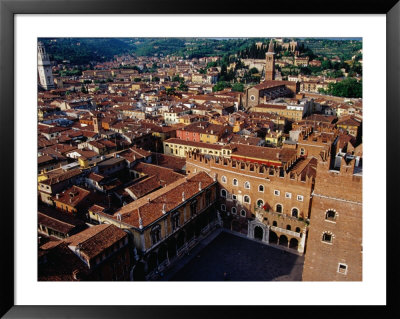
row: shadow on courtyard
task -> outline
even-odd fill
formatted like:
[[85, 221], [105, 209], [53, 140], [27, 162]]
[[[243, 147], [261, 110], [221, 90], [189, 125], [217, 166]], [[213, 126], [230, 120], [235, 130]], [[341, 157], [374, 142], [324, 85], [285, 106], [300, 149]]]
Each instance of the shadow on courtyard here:
[[244, 238], [239, 237], [229, 233], [221, 232], [218, 236], [203, 249], [194, 255], [192, 259], [181, 269], [168, 280], [172, 281], [301, 281], [304, 259], [304, 257], [294, 254]]

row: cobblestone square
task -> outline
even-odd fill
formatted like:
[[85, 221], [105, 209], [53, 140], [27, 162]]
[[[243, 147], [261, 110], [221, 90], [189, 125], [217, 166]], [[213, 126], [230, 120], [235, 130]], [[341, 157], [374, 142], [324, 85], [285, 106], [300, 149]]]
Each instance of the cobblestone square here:
[[304, 257], [294, 254], [244, 238], [225, 232], [221, 232], [218, 236], [199, 252], [196, 251], [189, 262], [169, 279], [171, 281], [222, 281], [226, 280], [233, 281], [301, 281], [304, 259]]

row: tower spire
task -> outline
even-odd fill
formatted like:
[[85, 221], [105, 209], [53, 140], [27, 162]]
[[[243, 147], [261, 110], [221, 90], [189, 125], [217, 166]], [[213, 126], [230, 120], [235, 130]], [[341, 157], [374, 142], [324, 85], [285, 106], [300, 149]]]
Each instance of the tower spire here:
[[37, 65], [39, 77], [40, 85], [46, 90], [54, 89], [55, 87], [53, 78], [52, 73], [51, 65], [49, 57], [45, 50], [44, 44], [42, 42], [38, 42], [38, 61]]
[[272, 38], [271, 38], [268, 49], [268, 52], [273, 53], [274, 53], [274, 46]]

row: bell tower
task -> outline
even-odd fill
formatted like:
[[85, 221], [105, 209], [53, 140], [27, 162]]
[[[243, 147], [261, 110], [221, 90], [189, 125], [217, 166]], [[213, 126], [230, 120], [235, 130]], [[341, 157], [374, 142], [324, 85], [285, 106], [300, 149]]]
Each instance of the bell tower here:
[[266, 56], [265, 73], [265, 80], [267, 81], [276, 79], [275, 78], [275, 58], [274, 47], [272, 39], [271, 40], [268, 48], [268, 52], [266, 52]]
[[45, 50], [45, 48], [42, 42], [38, 42], [38, 65], [37, 63], [39, 77], [40, 85], [46, 90], [54, 89], [55, 87], [53, 78], [52, 73], [51, 65], [49, 57]]

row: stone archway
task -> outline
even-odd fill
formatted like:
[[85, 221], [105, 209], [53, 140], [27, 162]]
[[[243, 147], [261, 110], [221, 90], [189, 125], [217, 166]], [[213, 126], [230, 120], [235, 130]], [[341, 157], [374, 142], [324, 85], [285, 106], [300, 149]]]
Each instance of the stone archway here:
[[276, 244], [278, 243], [278, 237], [276, 233], [272, 231], [270, 231], [269, 242], [269, 243]]
[[298, 247], [298, 240], [296, 238], [292, 238], [291, 240], [290, 238], [289, 247], [289, 248], [296, 249], [297, 251]]
[[285, 235], [281, 235], [279, 238], [279, 245], [286, 246], [287, 248], [288, 244], [288, 239]]
[[254, 229], [254, 238], [258, 240], [263, 240], [264, 233], [263, 229], [259, 226], [256, 226]]

